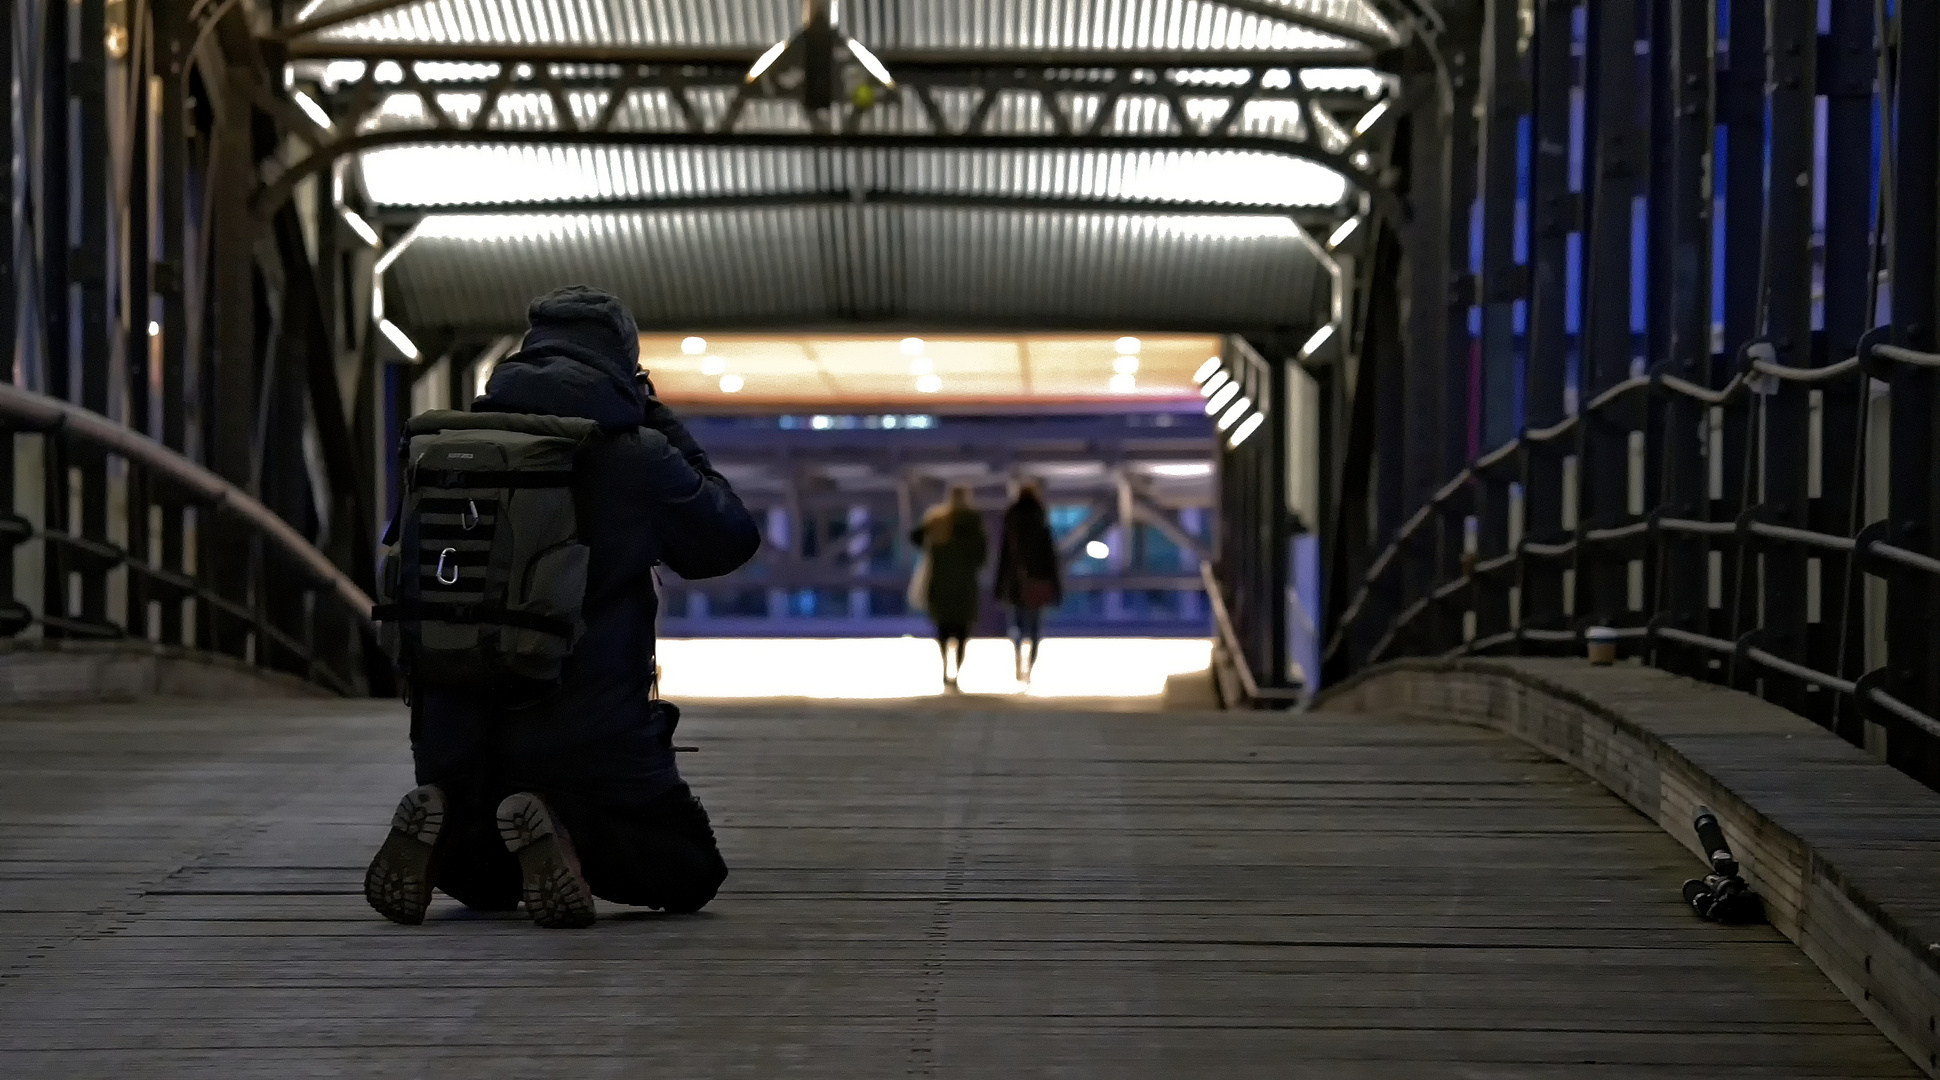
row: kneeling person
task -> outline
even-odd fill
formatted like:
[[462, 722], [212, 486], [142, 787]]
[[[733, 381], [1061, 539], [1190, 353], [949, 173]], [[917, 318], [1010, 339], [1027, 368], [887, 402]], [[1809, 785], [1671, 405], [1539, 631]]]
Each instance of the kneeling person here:
[[534, 300], [522, 350], [501, 361], [471, 412], [424, 413], [408, 422], [403, 451], [404, 500], [392, 524], [377, 619], [408, 688], [417, 788], [405, 796], [365, 880], [373, 908], [397, 923], [421, 923], [434, 887], [475, 909], [512, 910], [521, 902], [541, 926], [582, 927], [595, 920], [594, 898], [685, 913], [706, 905], [727, 875], [705, 811], [678, 774], [672, 741], [679, 710], [652, 697], [657, 600], [651, 573], [662, 562], [687, 579], [723, 575], [751, 559], [761, 540], [752, 517], [638, 369], [638, 328], [616, 297], [577, 285]]

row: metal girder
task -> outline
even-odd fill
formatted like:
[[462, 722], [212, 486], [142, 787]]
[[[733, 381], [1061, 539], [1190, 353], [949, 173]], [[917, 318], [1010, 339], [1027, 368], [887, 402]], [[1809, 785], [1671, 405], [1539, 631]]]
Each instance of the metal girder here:
[[1310, 233], [1323, 231], [1338, 221], [1338, 214], [1315, 208], [1264, 207], [1259, 205], [1122, 199], [938, 194], [852, 189], [817, 192], [767, 195], [715, 195], [586, 200], [431, 205], [387, 205], [372, 214], [379, 222], [406, 228], [428, 216], [466, 214], [537, 214], [749, 209], [753, 208], [842, 205], [877, 205], [939, 208], [1035, 211], [1078, 211], [1122, 214], [1252, 216], [1290, 218]]
[[[493, 75], [462, 84], [421, 80], [415, 59], [394, 60], [378, 48], [365, 51], [362, 76], [320, 96], [332, 121], [327, 131], [310, 126], [302, 133], [309, 148], [257, 195], [252, 209], [266, 219], [300, 181], [343, 155], [389, 146], [437, 144], [737, 146], [866, 149], [1039, 149], [1247, 151], [1305, 158], [1336, 171], [1391, 212], [1396, 209], [1375, 170], [1376, 153], [1405, 101], [1357, 99], [1358, 116], [1336, 116], [1350, 96], [1313, 93], [1284, 64], [1255, 58], [1221, 65], [1232, 77], [1217, 80], [1174, 67], [1143, 67], [1117, 58], [1062, 69], [1041, 58], [1007, 65], [985, 55], [969, 63], [913, 62], [898, 70], [896, 87], [861, 90], [836, 106], [829, 120], [763, 80], [750, 84], [732, 65], [623, 62], [609, 68], [603, 82], [576, 71], [580, 87], [569, 91], [546, 58], [507, 52]], [[499, 107], [508, 94], [552, 102], [545, 126], [509, 126]], [[1249, 104], [1284, 101], [1290, 109], [1245, 120]], [[1130, 99], [1147, 99], [1152, 115], [1141, 121], [1118, 107]], [[408, 110], [386, 106], [399, 98], [414, 102]], [[573, 94], [585, 105], [584, 115], [574, 114]]]

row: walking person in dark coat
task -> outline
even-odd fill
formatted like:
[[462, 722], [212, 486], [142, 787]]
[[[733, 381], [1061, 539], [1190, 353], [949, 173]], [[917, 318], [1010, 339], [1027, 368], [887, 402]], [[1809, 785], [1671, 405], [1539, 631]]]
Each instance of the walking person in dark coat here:
[[[987, 555], [988, 539], [981, 516], [971, 504], [971, 491], [966, 485], [952, 486], [946, 503], [927, 511], [923, 524], [911, 534], [911, 542], [921, 546], [929, 561], [929, 578], [926, 595], [928, 613], [934, 624], [943, 665], [943, 679], [946, 690], [956, 690], [971, 628], [977, 620], [979, 604], [979, 575]], [[951, 666], [952, 645], [954, 649], [955, 667]]]
[[633, 318], [613, 295], [576, 285], [534, 300], [523, 347], [498, 365], [472, 411], [591, 418], [604, 433], [576, 464], [572, 483], [580, 541], [588, 547], [583, 633], [567, 657], [559, 685], [531, 704], [511, 704], [491, 686], [410, 686], [412, 747], [418, 788], [407, 795], [367, 876], [366, 896], [379, 912], [399, 923], [420, 923], [435, 887], [474, 909], [513, 910], [523, 898], [534, 921], [545, 926], [584, 926], [595, 919], [593, 898], [684, 913], [710, 901], [727, 874], [704, 809], [677, 772], [672, 737], [678, 709], [652, 699], [657, 601], [652, 572], [659, 563], [689, 579], [724, 575], [752, 558], [761, 538], [750, 514], [638, 368], [638, 333]]
[[1038, 656], [1043, 608], [1056, 606], [1062, 599], [1061, 577], [1058, 556], [1041, 491], [1035, 481], [1025, 481], [1005, 515], [994, 590], [997, 599], [1011, 607], [1011, 634], [1016, 654], [1017, 680], [1028, 684]]

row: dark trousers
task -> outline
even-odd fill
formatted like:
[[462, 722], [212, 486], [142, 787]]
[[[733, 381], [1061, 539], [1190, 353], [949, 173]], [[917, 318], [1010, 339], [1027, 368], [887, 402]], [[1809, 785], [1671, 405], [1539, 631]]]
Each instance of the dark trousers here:
[[[539, 793], [576, 849], [587, 883], [595, 897], [618, 904], [651, 907], [678, 913], [698, 911], [713, 898], [728, 873], [704, 809], [684, 782], [635, 808], [604, 807], [566, 794]], [[496, 804], [512, 792], [491, 784], [460, 781], [440, 782], [447, 795], [448, 816], [437, 846], [434, 885], [474, 910], [513, 910], [523, 893], [518, 859], [507, 850], [496, 827]]]

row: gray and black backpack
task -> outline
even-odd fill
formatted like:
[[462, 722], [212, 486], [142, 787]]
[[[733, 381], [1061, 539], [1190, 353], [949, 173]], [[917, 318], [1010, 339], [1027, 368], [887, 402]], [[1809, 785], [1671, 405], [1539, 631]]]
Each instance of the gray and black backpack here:
[[584, 631], [583, 613], [589, 550], [581, 541], [572, 483], [578, 455], [599, 437], [599, 427], [589, 419], [517, 414], [429, 411], [407, 421], [408, 454], [400, 509], [387, 536], [374, 619], [380, 623], [380, 642], [412, 684], [503, 692], [541, 689], [559, 681], [564, 663]]

